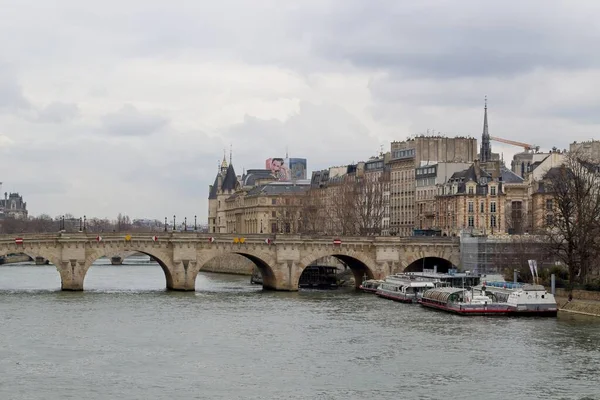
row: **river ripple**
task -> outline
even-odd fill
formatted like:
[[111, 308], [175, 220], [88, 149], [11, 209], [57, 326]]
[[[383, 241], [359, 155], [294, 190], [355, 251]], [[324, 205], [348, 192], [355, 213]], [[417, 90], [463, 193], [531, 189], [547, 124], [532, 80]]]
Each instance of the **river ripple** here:
[[117, 267], [102, 264], [91, 268], [85, 282], [86, 292], [61, 293], [59, 276], [53, 266], [14, 265], [0, 267], [0, 399], [322, 399], [484, 399], [597, 399], [600, 386], [600, 319], [560, 314], [558, 319], [467, 318], [395, 303], [351, 290], [286, 293], [264, 292], [245, 277], [201, 273], [195, 293], [164, 292], [164, 275], [157, 265], [134, 264]]

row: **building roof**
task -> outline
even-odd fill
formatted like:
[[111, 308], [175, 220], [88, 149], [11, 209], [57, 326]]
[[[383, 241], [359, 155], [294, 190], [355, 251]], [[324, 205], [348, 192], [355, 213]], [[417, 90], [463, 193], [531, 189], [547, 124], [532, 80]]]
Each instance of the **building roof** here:
[[256, 185], [256, 181], [262, 179], [266, 179], [271, 178], [275, 179], [270, 169], [250, 169], [246, 173], [242, 178], [242, 185], [246, 187], [247, 186], [252, 186]]
[[294, 184], [290, 182], [285, 182], [288, 184], [281, 184], [281, 181], [276, 184], [268, 184], [255, 187], [248, 191], [247, 196], [268, 195], [277, 195], [294, 194], [298, 194], [304, 192], [310, 188], [310, 185], [305, 184], [297, 185], [299, 184], [294, 185]]
[[501, 174], [502, 182], [505, 183], [513, 183], [517, 184], [519, 183], [523, 183], [524, 179], [509, 169], [505, 167], [501, 167]]
[[237, 188], [238, 184], [237, 177], [236, 175], [232, 164], [229, 164], [227, 171], [223, 180], [221, 190], [225, 191], [228, 190], [234, 190]]
[[218, 187], [218, 179], [219, 175], [217, 174], [214, 182], [210, 189], [209, 196], [209, 200], [212, 199], [217, 199]]

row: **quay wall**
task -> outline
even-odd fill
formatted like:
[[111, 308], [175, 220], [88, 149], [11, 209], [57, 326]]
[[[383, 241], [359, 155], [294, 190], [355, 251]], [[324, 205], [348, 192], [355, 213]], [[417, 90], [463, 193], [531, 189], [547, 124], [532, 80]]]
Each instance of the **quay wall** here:
[[600, 292], [580, 290], [573, 290], [573, 301], [568, 301], [568, 291], [557, 288], [555, 297], [560, 311], [591, 316], [600, 317]]
[[[202, 268], [201, 271], [208, 272], [243, 275], [252, 275], [255, 264], [243, 256], [235, 254], [229, 254], [214, 258], [206, 263]], [[338, 267], [338, 269], [343, 270], [343, 265], [334, 257], [325, 257], [314, 261], [317, 265], [326, 265]]]
[[[600, 301], [600, 291], [572, 290], [573, 299], [584, 300]], [[568, 298], [569, 291], [562, 288], [556, 288], [555, 295], [557, 297], [561, 297]]]
[[254, 267], [254, 263], [246, 258], [236, 254], [228, 254], [222, 256], [213, 258], [202, 267], [201, 271], [208, 272], [242, 275], [251, 275]]

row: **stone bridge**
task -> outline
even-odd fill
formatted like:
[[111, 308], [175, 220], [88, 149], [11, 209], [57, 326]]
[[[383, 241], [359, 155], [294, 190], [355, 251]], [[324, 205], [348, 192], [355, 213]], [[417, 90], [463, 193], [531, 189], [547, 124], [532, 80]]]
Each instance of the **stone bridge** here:
[[197, 275], [206, 262], [216, 257], [232, 253], [241, 255], [252, 261], [262, 272], [264, 289], [292, 291], [298, 290], [299, 278], [303, 271], [311, 262], [326, 256], [335, 256], [353, 271], [358, 286], [364, 277], [380, 279], [390, 274], [404, 271], [408, 267], [420, 269], [420, 264], [430, 257], [458, 267], [460, 257], [458, 239], [442, 237], [335, 237], [317, 237], [290, 235], [248, 235], [243, 237], [230, 234], [164, 233], [112, 233], [102, 234], [101, 238], [94, 233], [26, 234], [15, 236], [0, 235], [0, 254], [23, 253], [33, 258], [43, 257], [56, 266], [61, 278], [62, 290], [83, 290], [85, 276], [94, 261], [101, 257], [134, 252], [146, 254], [157, 260], [165, 275], [167, 289], [193, 292]]

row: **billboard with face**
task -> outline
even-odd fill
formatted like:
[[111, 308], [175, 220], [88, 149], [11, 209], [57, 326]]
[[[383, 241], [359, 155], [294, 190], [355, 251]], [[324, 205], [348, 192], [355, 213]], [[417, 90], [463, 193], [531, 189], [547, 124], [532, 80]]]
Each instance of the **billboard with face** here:
[[269, 169], [274, 177], [280, 181], [287, 181], [291, 180], [289, 165], [289, 159], [279, 158], [270, 158], [266, 160], [266, 169]]
[[280, 181], [303, 180], [307, 179], [307, 160], [304, 158], [270, 158], [266, 160], [266, 169], [270, 170], [273, 175]]

